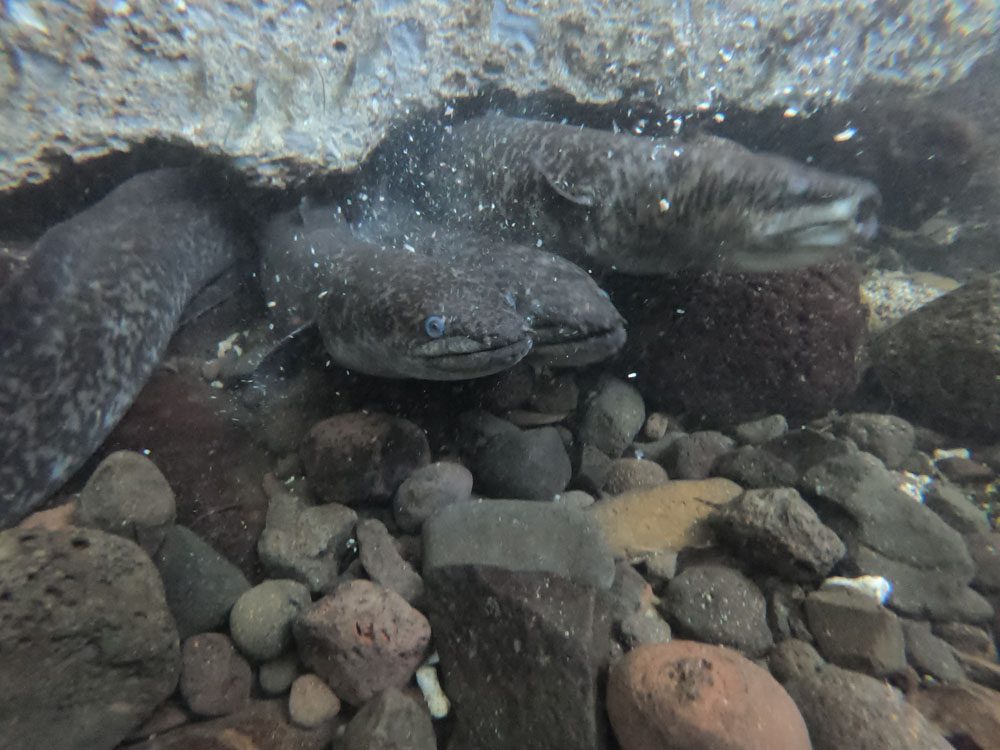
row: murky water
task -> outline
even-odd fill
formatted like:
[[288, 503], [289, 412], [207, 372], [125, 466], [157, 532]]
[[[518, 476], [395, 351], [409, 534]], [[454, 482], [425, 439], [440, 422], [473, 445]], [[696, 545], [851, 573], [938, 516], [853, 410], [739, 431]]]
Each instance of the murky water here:
[[631, 4], [437, 3], [57, 3], [6, 0], [0, 15], [0, 281], [0, 748], [391, 748], [993, 748], [1000, 733], [996, 628], [1000, 593], [1000, 155], [995, 3], [853, 9], [858, 18], [803, 0], [792, 18], [775, 9]]

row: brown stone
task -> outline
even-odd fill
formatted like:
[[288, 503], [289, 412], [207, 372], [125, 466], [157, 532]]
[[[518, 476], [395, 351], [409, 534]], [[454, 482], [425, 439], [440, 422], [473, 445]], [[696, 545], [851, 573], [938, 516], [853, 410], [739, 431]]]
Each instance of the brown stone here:
[[674, 641], [670, 643], [640, 646], [621, 659], [610, 672], [607, 697], [608, 711], [614, 731], [622, 750], [811, 750], [806, 725], [790, 697], [768, 672], [731, 650], [691, 641]]
[[604, 533], [616, 557], [631, 557], [664, 550], [679, 550], [685, 547], [707, 545], [713, 538], [706, 520], [712, 511], [737, 497], [743, 491], [738, 485], [726, 479], [714, 478], [705, 480], [675, 480], [652, 489], [627, 493], [600, 501], [588, 509]]
[[974, 743], [968, 746], [981, 750], [1000, 750], [1000, 693], [972, 682], [963, 682], [952, 684], [935, 684], [913, 692], [906, 697], [925, 717], [939, 727], [948, 738], [964, 738]]

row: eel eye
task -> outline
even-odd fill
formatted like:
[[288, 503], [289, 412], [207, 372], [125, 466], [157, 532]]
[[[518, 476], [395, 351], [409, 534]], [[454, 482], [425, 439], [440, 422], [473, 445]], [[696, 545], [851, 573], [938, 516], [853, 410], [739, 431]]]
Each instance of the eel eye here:
[[445, 332], [445, 317], [438, 315], [429, 315], [424, 322], [424, 330], [428, 337], [436, 339], [442, 337]]

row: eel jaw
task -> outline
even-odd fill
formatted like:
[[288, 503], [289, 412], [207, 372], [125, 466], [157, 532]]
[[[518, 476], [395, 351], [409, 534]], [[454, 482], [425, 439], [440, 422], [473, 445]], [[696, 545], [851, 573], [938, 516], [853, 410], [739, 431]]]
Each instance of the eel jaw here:
[[553, 367], [582, 367], [600, 362], [618, 353], [626, 341], [626, 332], [623, 324], [616, 326], [594, 330], [567, 331], [564, 327], [545, 327], [532, 330], [534, 345], [529, 358], [532, 363]]
[[509, 338], [496, 336], [477, 339], [466, 336], [450, 336], [424, 342], [414, 347], [410, 353], [414, 361], [419, 362], [424, 378], [436, 380], [455, 380], [470, 379], [494, 374], [509, 368], [525, 357], [532, 350], [533, 340], [525, 334], [518, 338]]

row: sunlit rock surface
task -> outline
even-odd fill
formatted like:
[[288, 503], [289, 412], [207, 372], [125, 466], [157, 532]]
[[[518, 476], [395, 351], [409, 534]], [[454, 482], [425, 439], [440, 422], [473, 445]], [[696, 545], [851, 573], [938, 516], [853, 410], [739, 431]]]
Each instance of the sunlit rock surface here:
[[64, 159], [86, 160], [151, 139], [194, 145], [232, 158], [250, 177], [263, 184], [287, 185], [318, 168], [352, 170], [384, 136], [391, 123], [416, 107], [442, 106], [448, 99], [500, 88], [517, 94], [560, 93], [588, 103], [644, 101], [665, 112], [711, 109], [723, 103], [756, 110], [773, 104], [799, 112], [819, 102], [846, 99], [863, 80], [908, 84], [924, 92], [957, 78], [994, 45], [1000, 7], [986, 0], [943, 6], [930, 0], [913, 0], [901, 15], [894, 4], [847, 0], [794, 0], [777, 3], [691, 1], [667, 6], [654, 0], [633, 0], [608, 5], [587, 0], [462, 0], [331, 0], [274, 4], [196, 0], [66, 3], [8, 0], [0, 10], [0, 191], [45, 180]]

